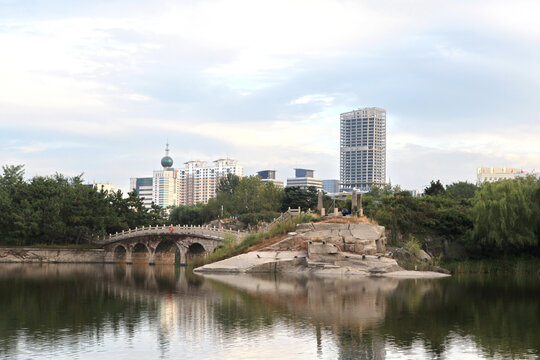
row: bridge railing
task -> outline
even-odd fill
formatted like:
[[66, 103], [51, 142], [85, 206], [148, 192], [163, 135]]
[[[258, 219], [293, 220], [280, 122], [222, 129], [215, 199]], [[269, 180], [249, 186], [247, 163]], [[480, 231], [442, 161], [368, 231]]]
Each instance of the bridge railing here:
[[205, 226], [181, 225], [171, 226], [167, 225], [161, 226], [157, 225], [155, 226], [147, 226], [137, 227], [134, 229], [130, 229], [112, 234], [106, 235], [102, 237], [98, 237], [94, 242], [98, 244], [104, 244], [118, 241], [132, 237], [137, 236], [160, 234], [166, 234], [170, 233], [175, 234], [189, 234], [215, 238], [219, 239], [223, 239], [226, 234], [229, 234], [235, 237], [240, 242], [244, 237], [248, 235], [248, 232], [242, 231], [236, 231], [217, 227]]

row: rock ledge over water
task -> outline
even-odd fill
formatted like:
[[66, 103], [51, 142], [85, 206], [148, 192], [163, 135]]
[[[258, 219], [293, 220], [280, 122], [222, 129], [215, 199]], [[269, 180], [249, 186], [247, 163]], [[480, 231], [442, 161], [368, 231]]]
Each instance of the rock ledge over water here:
[[335, 245], [321, 243], [309, 243], [307, 251], [255, 251], [240, 255], [214, 263], [205, 265], [193, 271], [205, 273], [287, 273], [323, 276], [388, 276], [404, 278], [427, 277], [443, 277], [448, 275], [432, 272], [418, 272], [404, 271], [394, 259], [381, 256], [361, 255], [338, 251]]

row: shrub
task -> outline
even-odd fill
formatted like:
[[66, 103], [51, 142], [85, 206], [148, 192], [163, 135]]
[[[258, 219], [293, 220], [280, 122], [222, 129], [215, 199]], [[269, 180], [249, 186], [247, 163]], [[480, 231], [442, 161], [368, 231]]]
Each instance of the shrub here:
[[416, 258], [419, 258], [421, 250], [421, 246], [417, 239], [411, 236], [411, 240], [410, 240], [405, 244], [404, 248]]

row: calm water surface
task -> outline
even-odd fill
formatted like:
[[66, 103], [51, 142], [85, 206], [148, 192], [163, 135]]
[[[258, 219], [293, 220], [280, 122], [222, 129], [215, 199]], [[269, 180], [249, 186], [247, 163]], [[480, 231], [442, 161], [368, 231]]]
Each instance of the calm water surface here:
[[267, 276], [197, 276], [184, 269], [170, 266], [57, 265], [0, 264], [0, 359], [331, 359], [535, 359], [540, 357], [540, 281], [539, 277], [513, 278], [459, 277], [431, 280], [361, 279], [357, 280], [296, 278]]

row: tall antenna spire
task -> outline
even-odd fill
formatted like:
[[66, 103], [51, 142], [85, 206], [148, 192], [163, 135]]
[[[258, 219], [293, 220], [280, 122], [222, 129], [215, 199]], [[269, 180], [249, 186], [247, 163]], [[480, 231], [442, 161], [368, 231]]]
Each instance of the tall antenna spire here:
[[166, 154], [161, 160], [161, 165], [165, 168], [171, 168], [173, 164], [173, 160], [169, 155], [169, 148], [168, 137], [165, 150]]

